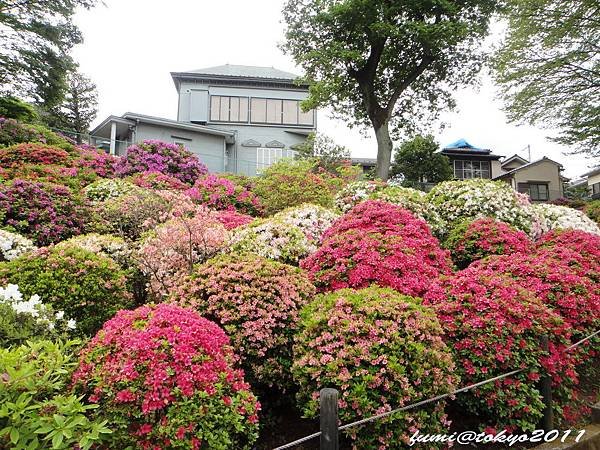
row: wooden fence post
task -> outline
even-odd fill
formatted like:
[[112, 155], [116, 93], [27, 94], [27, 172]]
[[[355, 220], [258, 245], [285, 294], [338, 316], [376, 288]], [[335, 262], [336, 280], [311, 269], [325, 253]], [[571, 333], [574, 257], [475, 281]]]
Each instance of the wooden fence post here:
[[320, 429], [321, 433], [320, 440], [320, 450], [339, 450], [338, 423], [338, 393], [337, 389], [325, 388], [320, 391]]
[[[540, 381], [540, 387], [544, 405], [543, 425], [543, 429], [547, 432], [554, 429], [554, 423], [552, 402], [553, 404], [552, 395], [552, 379], [550, 375], [547, 371], [544, 371]], [[549, 341], [547, 335], [542, 335], [540, 339], [540, 344], [543, 351], [547, 353], [549, 352]]]

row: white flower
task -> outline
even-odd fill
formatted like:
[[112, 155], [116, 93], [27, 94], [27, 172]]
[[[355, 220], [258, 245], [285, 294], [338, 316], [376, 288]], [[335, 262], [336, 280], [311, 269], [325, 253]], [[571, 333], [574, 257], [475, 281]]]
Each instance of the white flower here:
[[0, 230], [0, 261], [10, 261], [24, 254], [32, 251], [36, 249], [36, 247], [31, 240], [19, 234], [10, 232], [5, 230]]
[[64, 316], [64, 311], [61, 310], [61, 311], [56, 312], [55, 316], [57, 320], [62, 320]]
[[73, 330], [76, 328], [76, 321], [73, 319], [69, 319], [66, 325], [68, 329]]

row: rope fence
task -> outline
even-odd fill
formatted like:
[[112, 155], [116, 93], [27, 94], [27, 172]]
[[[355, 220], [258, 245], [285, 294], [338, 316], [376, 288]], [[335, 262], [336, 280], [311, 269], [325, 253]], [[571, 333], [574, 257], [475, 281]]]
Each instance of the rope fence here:
[[[405, 406], [339, 426], [338, 427], [337, 404], [338, 391], [334, 389], [326, 388], [321, 390], [320, 397], [321, 415], [320, 413], [321, 431], [306, 436], [278, 447], [272, 450], [282, 450], [291, 448], [318, 437], [321, 437], [321, 450], [338, 450], [338, 432], [384, 418], [399, 412], [410, 410], [431, 403], [438, 401], [517, 374], [527, 370], [527, 368], [521, 368], [457, 389], [449, 393], [443, 394]], [[552, 408], [551, 381], [550, 377], [546, 376], [541, 379], [541, 390], [545, 406], [544, 417], [544, 428], [553, 428]], [[600, 334], [600, 330], [597, 331], [569, 346], [563, 351], [568, 352], [589, 340]], [[548, 351], [548, 337], [544, 335], [541, 339], [541, 346], [543, 350]], [[330, 412], [334, 412], [334, 417], [324, 417], [323, 411], [324, 407]]]

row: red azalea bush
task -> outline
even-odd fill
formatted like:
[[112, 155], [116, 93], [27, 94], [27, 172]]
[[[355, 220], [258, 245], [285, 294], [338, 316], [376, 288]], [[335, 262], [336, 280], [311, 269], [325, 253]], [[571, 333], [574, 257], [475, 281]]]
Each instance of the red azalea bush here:
[[0, 185], [0, 225], [24, 235], [32, 239], [39, 245], [48, 245], [84, 232], [86, 222], [89, 218], [89, 208], [81, 196], [74, 194], [68, 187], [44, 182], [38, 182], [16, 179], [8, 183]]
[[429, 284], [441, 274], [450, 273], [450, 263], [448, 252], [441, 249], [438, 241], [433, 236], [425, 221], [417, 218], [409, 212], [397, 206], [379, 201], [367, 201], [359, 204], [335, 222], [324, 234], [320, 248], [301, 262], [301, 267], [308, 271], [312, 280], [320, 291], [334, 290], [348, 287], [355, 288], [366, 288], [372, 283], [391, 287], [406, 295], [421, 296], [427, 291]]
[[189, 185], [192, 185], [198, 177], [207, 173], [207, 169], [194, 154], [177, 144], [168, 143], [156, 140], [146, 140], [141, 143], [132, 145], [128, 148], [126, 155], [119, 158], [115, 165], [115, 174], [122, 177], [141, 172], [159, 172], [163, 174], [172, 176]]
[[493, 254], [497, 255], [528, 252], [531, 248], [531, 242], [527, 234], [505, 223], [492, 218], [483, 218], [472, 221], [464, 221], [452, 230], [444, 241], [444, 247], [448, 249], [455, 264], [461, 269], [465, 268], [472, 262]]
[[73, 376], [73, 388], [79, 394], [85, 394], [88, 401], [99, 404], [97, 415], [106, 421], [113, 432], [110, 436], [110, 448], [171, 449], [202, 449], [211, 450], [250, 449], [257, 436], [257, 414], [260, 406], [244, 380], [242, 371], [235, 369], [236, 358], [222, 329], [193, 311], [173, 305], [161, 304], [154, 306], [143, 306], [132, 311], [121, 311], [103, 327], [82, 351], [79, 366]]
[[[543, 414], [543, 405], [537, 383], [542, 370], [549, 370], [555, 386], [556, 417], [563, 418], [561, 407], [563, 402], [572, 397], [572, 385], [578, 381], [570, 355], [564, 352], [570, 341], [570, 327], [557, 312], [542, 303], [532, 291], [522, 288], [523, 284], [510, 276], [472, 265], [468, 268], [450, 277], [443, 277], [434, 283], [425, 298], [425, 303], [434, 306], [445, 333], [445, 341], [453, 348], [457, 370], [464, 385], [472, 384], [518, 369], [525, 369], [517, 374], [457, 395], [456, 400], [458, 404], [481, 419], [482, 424], [487, 424], [496, 429], [535, 430]], [[539, 337], [547, 333], [550, 341], [550, 355], [545, 355], [540, 346]]]
[[[451, 352], [442, 340], [442, 329], [432, 309], [420, 305], [420, 300], [400, 294], [388, 288], [371, 287], [360, 290], [345, 289], [319, 296], [302, 310], [299, 330], [295, 337], [293, 375], [299, 387], [298, 400], [306, 416], [314, 418], [319, 414], [319, 390], [324, 386], [336, 388], [340, 391], [339, 408], [341, 422], [348, 422], [381, 413], [425, 399], [450, 392], [458, 382]], [[449, 423], [444, 412], [444, 402], [435, 402], [423, 407], [378, 420], [364, 427], [355, 427], [346, 431], [356, 450], [379, 450], [408, 447], [409, 439], [417, 429], [422, 433], [446, 433]], [[444, 448], [444, 444], [431, 443], [427, 448]]]
[[163, 190], [167, 189], [178, 190], [185, 190], [190, 187], [175, 177], [158, 172], [148, 172], [150, 171], [133, 174], [129, 179], [132, 183], [138, 186], [149, 189], [158, 189]]
[[0, 165], [4, 168], [14, 168], [28, 163], [33, 164], [56, 165], [70, 165], [70, 161], [71, 155], [65, 150], [55, 147], [38, 143], [23, 143], [4, 148], [0, 148]]
[[250, 254], [221, 255], [195, 268], [192, 274], [175, 289], [172, 299], [184, 306], [189, 306], [222, 326], [231, 338], [233, 346], [240, 355], [242, 364], [253, 383], [263, 387], [276, 388], [281, 391], [286, 391], [292, 386], [290, 370], [292, 340], [296, 327], [300, 308], [313, 297], [315, 290], [306, 276], [297, 268]]
[[198, 179], [192, 188], [187, 191], [187, 194], [195, 201], [199, 203], [218, 210], [234, 210], [246, 214], [255, 216], [260, 215], [262, 208], [260, 200], [253, 192], [241, 185], [229, 179], [212, 174], [207, 174]]
[[229, 211], [218, 211], [216, 217], [225, 227], [226, 229], [231, 230], [247, 224], [253, 221], [255, 217], [245, 214], [239, 213], [235, 211]]

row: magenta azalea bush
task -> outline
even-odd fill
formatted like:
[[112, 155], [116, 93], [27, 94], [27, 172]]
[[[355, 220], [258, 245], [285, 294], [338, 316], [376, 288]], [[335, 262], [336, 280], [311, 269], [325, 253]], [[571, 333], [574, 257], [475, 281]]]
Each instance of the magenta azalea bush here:
[[262, 214], [262, 205], [260, 200], [252, 191], [228, 178], [221, 177], [213, 174], [208, 174], [199, 178], [194, 185], [187, 193], [194, 201], [214, 209], [221, 210], [235, 211], [254, 216]]
[[223, 211], [218, 211], [216, 214], [216, 218], [224, 225], [226, 229], [231, 230], [248, 224], [254, 220], [254, 217], [246, 214], [239, 213], [235, 211], [230, 211], [227, 210]]
[[[293, 375], [299, 387], [298, 400], [305, 415], [314, 419], [319, 413], [319, 390], [325, 386], [340, 390], [339, 410], [341, 422], [345, 423], [384, 412], [452, 391], [459, 381], [455, 375], [456, 371], [451, 353], [442, 339], [442, 329], [433, 311], [421, 305], [421, 300], [400, 294], [389, 288], [370, 287], [362, 290], [345, 289], [319, 296], [302, 310], [299, 330], [295, 337]], [[444, 409], [445, 402], [439, 401], [415, 410], [399, 413], [376, 421], [365, 427], [350, 428], [345, 433], [352, 439], [352, 448], [358, 450], [379, 450], [405, 447], [417, 428], [421, 433], [445, 433], [449, 424]], [[443, 448], [445, 444], [432, 444], [429, 448]]]
[[315, 290], [304, 273], [297, 268], [250, 254], [235, 254], [216, 257], [204, 264], [196, 267], [190, 276], [174, 289], [173, 300], [184, 306], [188, 306], [221, 325], [231, 338], [233, 347], [238, 351], [242, 364], [253, 383], [270, 391], [274, 389], [280, 392], [288, 390], [293, 386], [290, 375], [292, 338], [295, 332], [300, 310], [314, 295]]
[[143, 306], [132, 311], [121, 311], [103, 327], [82, 351], [79, 366], [73, 376], [73, 386], [76, 393], [85, 395], [87, 401], [100, 405], [95, 414], [105, 420], [112, 431], [109, 448], [219, 450], [250, 449], [258, 436], [257, 414], [260, 406], [244, 380], [242, 371], [235, 368], [236, 358], [222, 329], [193, 311], [174, 305], [161, 304], [154, 306]]
[[0, 184], [0, 226], [16, 232], [30, 238], [38, 245], [45, 245], [57, 242], [83, 232], [90, 217], [90, 213], [87, 203], [78, 195], [73, 193], [69, 188], [56, 184], [16, 179], [8, 183]]
[[359, 204], [335, 222], [324, 234], [320, 248], [301, 262], [301, 267], [308, 271], [312, 280], [320, 291], [327, 291], [345, 288], [364, 288], [373, 283], [390, 287], [406, 295], [421, 296], [426, 292], [430, 283], [440, 275], [450, 271], [450, 260], [447, 251], [442, 250], [437, 239], [433, 237], [429, 228], [424, 220], [416, 218], [413, 214], [397, 206], [383, 202], [370, 200]]
[[505, 223], [492, 218], [483, 218], [472, 221], [464, 221], [451, 230], [444, 242], [443, 246], [450, 251], [453, 260], [459, 269], [464, 269], [472, 262], [493, 254], [497, 255], [519, 253], [525, 253], [530, 250], [532, 244], [527, 234]]
[[115, 156], [111, 155], [105, 151], [86, 144], [80, 144], [75, 149], [78, 154], [78, 156], [73, 163], [75, 167], [91, 169], [90, 170], [100, 177], [107, 178], [112, 178], [114, 175], [114, 166], [119, 159]]
[[141, 143], [130, 146], [127, 150], [127, 154], [119, 159], [115, 165], [115, 174], [122, 177], [142, 172], [159, 172], [163, 174], [172, 176], [189, 185], [192, 185], [198, 177], [207, 173], [207, 169], [205, 165], [201, 163], [195, 155], [187, 150], [182, 146], [155, 140], [146, 140]]

